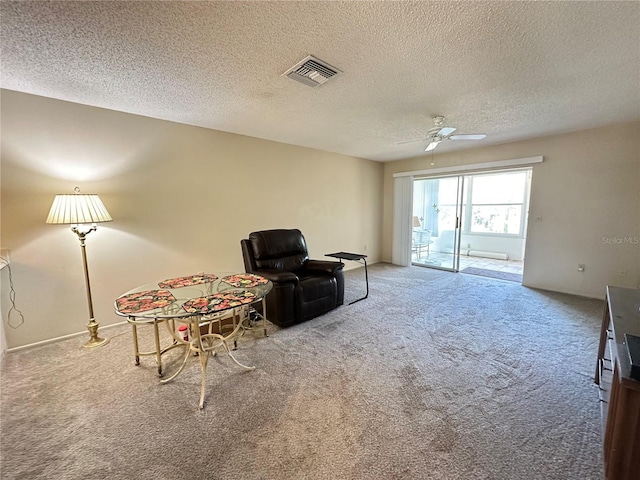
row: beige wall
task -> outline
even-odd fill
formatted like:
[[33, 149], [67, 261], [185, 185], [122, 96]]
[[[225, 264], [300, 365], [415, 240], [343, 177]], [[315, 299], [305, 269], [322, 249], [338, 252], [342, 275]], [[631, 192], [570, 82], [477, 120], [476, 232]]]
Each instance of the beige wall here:
[[[640, 122], [621, 125], [439, 155], [434, 155], [435, 166], [430, 168], [431, 156], [385, 164], [382, 260], [391, 261], [393, 173], [396, 173], [537, 156], [542, 155], [545, 161], [533, 167], [531, 198], [525, 259], [524, 284], [533, 287], [599, 298], [604, 297], [605, 285], [614, 285], [633, 288], [640, 287]], [[579, 263], [587, 265], [583, 273], [576, 271]]]
[[312, 258], [324, 258], [325, 253], [341, 250], [367, 253], [372, 264], [381, 257], [383, 164], [366, 160], [142, 117], [3, 90], [1, 99], [2, 117], [2, 248], [9, 248], [17, 303], [26, 320], [18, 330], [6, 327], [8, 303], [7, 286], [2, 282], [2, 315], [9, 348], [83, 331], [88, 318], [79, 239], [65, 226], [44, 224], [53, 198], [56, 193], [70, 193], [77, 184], [83, 192], [99, 194], [115, 221], [101, 225], [87, 237], [87, 250], [96, 318], [103, 326], [121, 321], [111, 307], [116, 296], [143, 283], [198, 272], [244, 271], [239, 241], [254, 230], [273, 228], [300, 228], [305, 235]]
[[[2, 90], [1, 101], [2, 143], [1, 248], [9, 248], [17, 303], [25, 317], [24, 325], [17, 329], [7, 327], [8, 291], [5, 268], [2, 273], [2, 320], [9, 348], [83, 331], [88, 316], [79, 243], [67, 227], [44, 224], [54, 194], [71, 192], [76, 184], [86, 193], [99, 193], [115, 220], [101, 226], [86, 239], [96, 318], [105, 326], [122, 320], [113, 313], [112, 302], [120, 293], [145, 282], [200, 271], [237, 271], [243, 269], [239, 240], [255, 229], [297, 227], [305, 233], [312, 258], [322, 258], [328, 251], [347, 250], [367, 252], [370, 261], [391, 261], [392, 191], [393, 173], [429, 169], [430, 157], [382, 164], [365, 160]], [[434, 156], [435, 168], [543, 155], [545, 162], [534, 166], [524, 281], [529, 286], [602, 298], [606, 284], [636, 288], [640, 279], [640, 122]], [[577, 263], [587, 264], [585, 273], [577, 273]]]

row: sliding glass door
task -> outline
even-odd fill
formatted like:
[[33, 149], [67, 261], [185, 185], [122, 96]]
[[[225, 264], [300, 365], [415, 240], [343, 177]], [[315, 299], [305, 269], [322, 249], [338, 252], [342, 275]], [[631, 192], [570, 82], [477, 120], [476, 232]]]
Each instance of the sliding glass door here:
[[415, 179], [413, 191], [412, 250], [412, 263], [451, 271], [458, 271], [460, 258], [460, 241], [464, 183], [464, 176], [452, 176], [439, 178]]
[[474, 269], [495, 270], [522, 275], [531, 177], [531, 167], [442, 177], [413, 178], [411, 249], [411, 264], [457, 271], [470, 267]]

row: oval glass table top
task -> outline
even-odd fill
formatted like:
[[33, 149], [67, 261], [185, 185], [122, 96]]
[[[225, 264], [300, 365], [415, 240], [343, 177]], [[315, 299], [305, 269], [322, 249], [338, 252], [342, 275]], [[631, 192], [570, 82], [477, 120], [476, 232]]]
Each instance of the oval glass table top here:
[[176, 318], [215, 313], [256, 302], [265, 297], [273, 287], [272, 282], [258, 275], [243, 273], [215, 274], [199, 273], [194, 275], [165, 279], [161, 281], [139, 286], [125, 293], [116, 299], [114, 307], [116, 314], [121, 316], [141, 318]]

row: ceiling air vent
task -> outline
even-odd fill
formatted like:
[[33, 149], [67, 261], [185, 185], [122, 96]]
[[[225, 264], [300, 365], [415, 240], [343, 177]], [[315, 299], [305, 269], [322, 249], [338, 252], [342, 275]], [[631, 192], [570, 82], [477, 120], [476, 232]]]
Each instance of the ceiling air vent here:
[[331, 78], [339, 73], [341, 71], [336, 68], [319, 59], [312, 56], [308, 56], [284, 73], [283, 75], [306, 85], [313, 87], [315, 87], [325, 83]]

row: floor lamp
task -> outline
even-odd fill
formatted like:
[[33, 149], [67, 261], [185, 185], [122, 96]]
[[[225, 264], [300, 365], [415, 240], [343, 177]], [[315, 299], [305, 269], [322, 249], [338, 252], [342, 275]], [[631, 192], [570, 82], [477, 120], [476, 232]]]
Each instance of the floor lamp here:
[[96, 230], [96, 223], [112, 221], [111, 217], [99, 197], [93, 194], [80, 194], [80, 188], [74, 187], [75, 194], [62, 194], [55, 197], [46, 221], [47, 224], [70, 224], [72, 232], [76, 233], [80, 242], [82, 255], [90, 320], [87, 325], [90, 335], [90, 339], [83, 347], [92, 348], [106, 344], [109, 340], [98, 337], [98, 331], [99, 323], [95, 321], [93, 309], [90, 283], [87, 262], [85, 243], [85, 239], [88, 234]]

